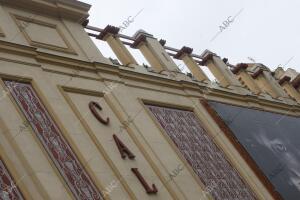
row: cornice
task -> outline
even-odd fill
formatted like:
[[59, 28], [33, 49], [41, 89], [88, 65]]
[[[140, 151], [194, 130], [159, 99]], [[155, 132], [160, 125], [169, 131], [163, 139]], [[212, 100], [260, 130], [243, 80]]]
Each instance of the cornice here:
[[[32, 63], [33, 66], [42, 67], [41, 63], [50, 63], [60, 67], [74, 68], [93, 73], [97, 73], [101, 75], [100, 80], [109, 80], [118, 81], [133, 87], [142, 87], [149, 90], [156, 90], [161, 87], [161, 91], [178, 95], [183, 95], [196, 98], [203, 97], [210, 99], [224, 99], [224, 102], [233, 101], [252, 103], [265, 107], [272, 109], [278, 109], [278, 112], [288, 115], [295, 115], [300, 113], [300, 105], [295, 103], [294, 105], [276, 99], [270, 100], [260, 96], [254, 95], [244, 95], [237, 92], [235, 90], [221, 87], [213, 87], [208, 84], [196, 81], [178, 80], [172, 79], [164, 75], [152, 72], [144, 71], [146, 72], [135, 71], [132, 68], [128, 69], [125, 67], [96, 62], [90, 62], [56, 55], [38, 51], [37, 48], [32, 47], [8, 42], [0, 40], [0, 50], [9, 53], [16, 54], [32, 58], [39, 62], [38, 64]], [[137, 82], [144, 83], [149, 83], [149, 86], [141, 85]], [[173, 90], [168, 92], [168, 88], [178, 89], [177, 91]], [[292, 113], [285, 113], [288, 109]], [[136, 85], [131, 81], [137, 81]], [[14, 62], [10, 60], [6, 60], [9, 62]], [[209, 92], [205, 92], [208, 88]]]
[[[274, 99], [272, 101], [260, 96], [254, 95], [243, 95], [233, 91], [226, 88], [211, 88], [198, 82], [190, 82], [182, 80], [181, 81], [171, 80], [161, 77], [159, 77], [147, 74], [148, 75], [137, 73], [135, 74], [131, 72], [131, 76], [128, 75], [128, 71], [122, 73], [121, 71], [120, 75], [127, 78], [131, 80], [135, 80], [140, 82], [152, 84], [163, 87], [165, 86], [169, 88], [173, 88], [181, 90], [196, 90], [199, 94], [190, 94], [178, 92], [179, 93], [173, 92], [167, 92], [174, 94], [187, 96], [192, 97], [199, 98], [204, 96], [203, 90], [208, 89], [211, 91], [204, 97], [211, 100], [215, 100], [216, 97], [220, 99], [220, 103], [224, 98], [224, 102], [233, 101], [244, 103], [257, 104], [260, 106], [258, 107], [252, 106], [252, 108], [263, 109], [263, 110], [275, 112], [283, 114], [288, 115], [298, 116], [300, 112], [300, 105], [296, 104], [288, 104], [283, 101]], [[142, 87], [144, 89], [157, 90], [152, 88], [148, 87]], [[136, 85], [130, 84], [132, 86], [142, 88]], [[289, 110], [292, 112], [288, 113], [285, 111]]]
[[[254, 95], [242, 95], [234, 93], [223, 91], [221, 92], [216, 90], [212, 90], [209, 94], [210, 95], [206, 95], [205, 99], [210, 100], [217, 101], [222, 103], [226, 103], [230, 102], [230, 104], [238, 106], [242, 106], [256, 109], [271, 112], [283, 114], [289, 116], [299, 116], [300, 112], [300, 105], [295, 103], [296, 104], [288, 104], [283, 101], [277, 100], [275, 100], [275, 99], [271, 101], [262, 97]], [[244, 105], [246, 104], [247, 106]]]
[[100, 97], [104, 97], [104, 93], [102, 92], [91, 90], [87, 90], [79, 88], [74, 87], [70, 87], [59, 85], [58, 88], [61, 88], [63, 91], [72, 93], [83, 94], [93, 96]]
[[93, 64], [93, 63], [86, 61], [81, 60], [67, 57], [51, 54], [43, 52], [37, 51], [37, 55], [35, 57], [36, 60], [42, 63], [49, 63], [67, 67], [72, 68], [81, 68], [87, 71], [91, 71], [95, 72], [95, 68]]
[[5, 57], [1, 57], [0, 55], [0, 60], [3, 61], [14, 63], [25, 65], [36, 67], [41, 67], [41, 65], [39, 64], [35, 64], [37, 63], [23, 61], [19, 60], [11, 59]]
[[88, 4], [75, 0], [0, 0], [1, 4], [10, 6], [18, 9], [19, 8], [29, 10], [45, 15], [68, 19], [76, 21], [79, 23], [81, 23], [87, 19], [89, 15], [88, 12], [91, 6]]
[[0, 51], [9, 52], [11, 52], [15, 54], [27, 56], [33, 57], [37, 55], [37, 48], [29, 46], [13, 43], [1, 40], [0, 41]]

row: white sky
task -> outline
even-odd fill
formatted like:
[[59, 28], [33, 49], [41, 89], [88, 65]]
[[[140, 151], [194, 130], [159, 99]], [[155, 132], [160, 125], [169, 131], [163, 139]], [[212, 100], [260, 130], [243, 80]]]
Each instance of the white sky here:
[[[90, 13], [90, 25], [96, 26], [102, 28], [109, 24], [115, 26], [119, 26], [130, 16], [134, 16], [142, 9], [142, 11], [127, 28], [122, 33], [132, 36], [138, 29], [143, 29], [158, 39], [166, 39], [167, 45], [179, 49], [183, 46], [188, 46], [194, 49], [194, 53], [201, 54], [206, 48], [216, 53], [220, 56], [229, 58], [229, 63], [234, 64], [241, 62], [251, 62], [248, 57], [252, 58], [257, 62], [262, 63], [274, 70], [279, 64], [283, 65], [288, 62], [283, 69], [293, 68], [300, 72], [300, 1], [294, 0], [229, 0], [225, 1], [215, 0], [153, 0], [149, 1], [143, 0], [80, 0], [92, 5]], [[230, 16], [235, 16], [241, 9], [242, 11], [227, 28], [220, 33], [212, 42], [211, 39], [220, 31], [220, 27], [225, 20]], [[99, 47], [101, 52], [106, 56], [116, 57], [104, 46], [104, 41], [95, 41]]]

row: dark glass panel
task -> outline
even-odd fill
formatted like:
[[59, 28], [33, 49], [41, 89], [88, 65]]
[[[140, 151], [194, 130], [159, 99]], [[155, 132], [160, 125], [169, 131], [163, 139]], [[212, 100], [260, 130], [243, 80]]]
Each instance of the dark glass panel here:
[[209, 103], [232, 131], [235, 136], [248, 152], [255, 161], [259, 167], [271, 182], [284, 199], [289, 200], [300, 200], [300, 118], [269, 112], [225, 104], [211, 101]]

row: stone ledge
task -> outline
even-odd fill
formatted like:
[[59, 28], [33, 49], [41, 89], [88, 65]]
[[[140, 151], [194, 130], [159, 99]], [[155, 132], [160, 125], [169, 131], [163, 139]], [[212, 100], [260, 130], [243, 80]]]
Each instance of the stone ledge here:
[[25, 9], [36, 12], [40, 14], [52, 16], [62, 18], [69, 19], [77, 22], [81, 24], [81, 23], [87, 19], [89, 15], [88, 12], [89, 11], [91, 6], [88, 4], [75, 0], [0, 0], [0, 4], [7, 5], [12, 7]]

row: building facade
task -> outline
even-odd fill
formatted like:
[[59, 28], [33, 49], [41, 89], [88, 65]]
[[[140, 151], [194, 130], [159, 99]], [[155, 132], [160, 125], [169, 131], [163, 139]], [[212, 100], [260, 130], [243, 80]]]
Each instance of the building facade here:
[[[295, 70], [278, 68], [273, 72], [263, 64], [257, 63], [230, 65], [228, 61], [207, 50], [200, 55], [193, 54], [193, 50], [187, 46], [177, 49], [166, 46], [165, 40], [157, 40], [154, 36], [140, 30], [132, 37], [119, 34], [119, 28], [108, 26], [102, 29], [88, 25], [88, 12], [91, 6], [75, 0], [0, 0], [0, 173], [0, 199], [58, 199], [165, 200], [171, 199], [182, 200], [268, 200], [279, 199], [296, 200], [300, 198], [300, 162], [299, 145], [300, 137], [298, 132], [300, 109], [299, 76]], [[118, 60], [109, 59], [103, 56], [90, 37], [108, 43]], [[140, 65], [127, 48], [139, 50], [151, 66]], [[185, 74], [178, 69], [174, 59], [182, 60], [191, 73]], [[209, 69], [217, 81], [211, 81], [203, 70], [204, 66]]]

